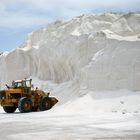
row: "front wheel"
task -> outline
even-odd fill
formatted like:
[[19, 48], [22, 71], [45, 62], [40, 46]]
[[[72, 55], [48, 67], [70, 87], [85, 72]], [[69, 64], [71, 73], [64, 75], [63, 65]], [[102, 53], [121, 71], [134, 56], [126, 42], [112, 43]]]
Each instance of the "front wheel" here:
[[43, 96], [40, 103], [40, 107], [39, 107], [41, 112], [42, 111], [48, 110], [52, 107], [51, 100], [51, 99], [45, 96]]
[[19, 111], [22, 113], [32, 112], [31, 111], [32, 107], [32, 103], [31, 99], [26, 97], [22, 97], [19, 101], [18, 106]]
[[16, 109], [16, 107], [6, 106], [4, 106], [3, 109], [6, 113], [14, 113]]

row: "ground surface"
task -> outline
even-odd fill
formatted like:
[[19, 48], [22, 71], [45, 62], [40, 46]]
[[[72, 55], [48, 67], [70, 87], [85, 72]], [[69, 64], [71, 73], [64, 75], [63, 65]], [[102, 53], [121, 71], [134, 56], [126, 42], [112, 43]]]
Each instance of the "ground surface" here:
[[118, 140], [126, 139], [124, 140], [139, 140], [140, 138], [140, 114], [138, 113], [132, 113], [134, 114], [129, 113], [123, 114], [119, 113], [101, 114], [89, 114], [69, 115], [65, 114], [65, 115], [54, 114], [53, 111], [38, 112], [32, 113], [28, 113], [24, 114], [17, 112], [13, 114], [7, 114], [3, 112], [2, 107], [0, 110], [0, 140], [26, 140], [30, 139], [35, 140], [70, 140], [96, 140], [100, 139], [111, 140], [113, 139]]

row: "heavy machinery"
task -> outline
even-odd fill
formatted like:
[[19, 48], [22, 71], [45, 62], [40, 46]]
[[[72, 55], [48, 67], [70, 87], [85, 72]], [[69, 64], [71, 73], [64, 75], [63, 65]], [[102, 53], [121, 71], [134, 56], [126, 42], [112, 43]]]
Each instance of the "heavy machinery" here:
[[12, 86], [10, 86], [6, 85], [8, 89], [0, 91], [0, 103], [3, 108], [5, 112], [9, 113], [13, 113], [18, 108], [21, 113], [25, 113], [33, 111], [39, 111], [37, 110], [44, 111], [50, 109], [59, 101], [54, 97], [49, 97], [49, 94], [51, 93], [45, 93], [44, 91], [40, 90], [39, 91], [37, 87], [34, 91], [32, 88], [33, 88], [32, 81], [32, 79], [22, 79], [24, 80], [20, 80], [14, 81], [12, 82]]

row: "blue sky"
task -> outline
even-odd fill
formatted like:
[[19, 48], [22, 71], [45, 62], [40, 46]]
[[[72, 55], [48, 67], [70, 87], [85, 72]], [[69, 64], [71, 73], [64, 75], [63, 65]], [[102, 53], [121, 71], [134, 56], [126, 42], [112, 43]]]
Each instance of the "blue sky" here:
[[84, 13], [113, 12], [129, 12], [140, 11], [140, 0], [87, 0], [69, 0], [71, 1], [65, 0], [0, 0], [0, 52], [7, 51], [17, 47], [23, 43], [26, 38], [27, 34], [32, 31], [35, 30], [39, 29], [40, 27], [44, 27], [49, 23], [56, 20], [66, 19], [71, 17], [80, 15]]

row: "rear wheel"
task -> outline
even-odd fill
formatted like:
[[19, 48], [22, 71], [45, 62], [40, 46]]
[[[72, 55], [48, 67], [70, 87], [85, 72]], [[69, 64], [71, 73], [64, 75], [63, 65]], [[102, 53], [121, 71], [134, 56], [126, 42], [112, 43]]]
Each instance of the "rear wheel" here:
[[19, 101], [18, 106], [19, 111], [22, 113], [26, 113], [31, 111], [32, 107], [32, 103], [31, 99], [26, 97], [22, 97]]
[[51, 103], [51, 99], [45, 96], [43, 96], [40, 103], [40, 111], [43, 111], [48, 110], [52, 107]]
[[16, 109], [16, 107], [6, 106], [3, 107], [3, 108], [6, 113], [14, 113]]

